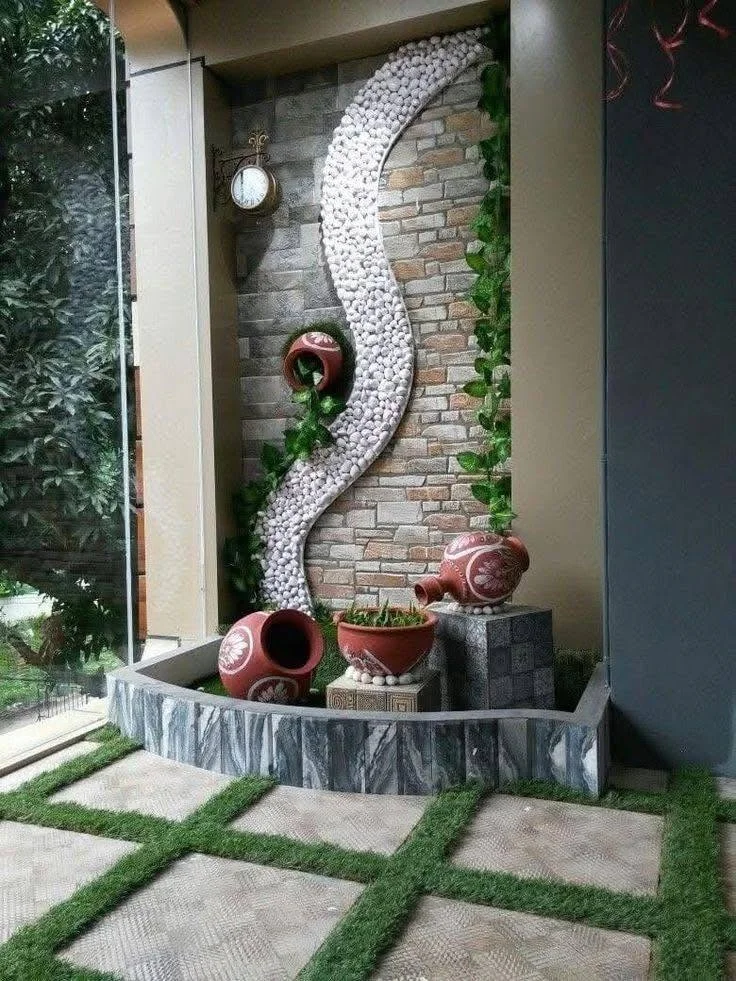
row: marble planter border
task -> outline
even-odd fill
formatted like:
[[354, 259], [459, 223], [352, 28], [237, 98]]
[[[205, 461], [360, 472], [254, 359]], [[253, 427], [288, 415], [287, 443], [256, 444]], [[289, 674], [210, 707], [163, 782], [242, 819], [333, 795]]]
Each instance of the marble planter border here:
[[183, 687], [216, 672], [219, 636], [108, 674], [109, 719], [127, 735], [139, 741], [151, 752], [210, 770], [234, 775], [257, 774], [274, 776], [282, 783], [297, 786], [367, 793], [430, 794], [474, 778], [494, 787], [518, 778], [544, 779], [598, 796], [605, 786], [608, 772], [609, 693], [603, 665], [598, 665], [574, 713], [536, 709], [519, 709], [418, 713], [363, 712], [257, 703], [204, 693]]

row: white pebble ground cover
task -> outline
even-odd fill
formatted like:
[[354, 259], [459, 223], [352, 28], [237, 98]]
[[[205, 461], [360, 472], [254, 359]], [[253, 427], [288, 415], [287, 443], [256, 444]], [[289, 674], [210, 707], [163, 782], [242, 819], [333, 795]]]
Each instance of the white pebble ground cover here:
[[263, 591], [266, 601], [310, 613], [312, 605], [303, 564], [304, 547], [308, 533], [321, 513], [376, 460], [395, 432], [406, 409], [412, 385], [414, 365], [413, 333], [406, 309], [385, 253], [378, 215], [379, 180], [386, 157], [403, 130], [411, 123], [425, 104], [482, 55], [479, 29], [409, 43], [400, 47], [360, 90], [334, 133], [324, 167], [321, 206], [322, 237], [326, 261], [355, 342], [355, 382], [345, 409], [330, 427], [336, 443], [317, 451], [306, 461], [297, 461], [269, 500], [261, 521], [264, 572]]

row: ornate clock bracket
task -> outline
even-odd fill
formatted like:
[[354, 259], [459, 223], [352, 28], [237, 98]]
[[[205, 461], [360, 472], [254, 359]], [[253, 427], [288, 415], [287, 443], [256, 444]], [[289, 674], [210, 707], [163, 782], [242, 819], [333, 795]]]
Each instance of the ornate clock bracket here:
[[233, 176], [240, 166], [246, 164], [253, 164], [260, 166], [269, 161], [269, 155], [263, 151], [269, 136], [262, 130], [254, 130], [247, 141], [252, 149], [236, 148], [229, 152], [212, 144], [211, 148], [212, 160], [212, 182], [213, 210], [229, 200], [229, 189]]

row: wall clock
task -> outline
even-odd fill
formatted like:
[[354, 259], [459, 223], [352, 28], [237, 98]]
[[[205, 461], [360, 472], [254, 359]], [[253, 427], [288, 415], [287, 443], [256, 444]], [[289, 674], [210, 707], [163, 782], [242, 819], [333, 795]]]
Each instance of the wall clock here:
[[248, 142], [254, 151], [247, 153], [243, 149], [227, 154], [212, 146], [213, 160], [213, 190], [214, 206], [227, 197], [227, 187], [229, 182], [230, 197], [238, 209], [250, 216], [259, 217], [268, 215], [275, 211], [280, 201], [280, 190], [277, 178], [267, 165], [268, 156], [264, 152], [264, 146], [269, 137], [262, 130], [251, 133]]

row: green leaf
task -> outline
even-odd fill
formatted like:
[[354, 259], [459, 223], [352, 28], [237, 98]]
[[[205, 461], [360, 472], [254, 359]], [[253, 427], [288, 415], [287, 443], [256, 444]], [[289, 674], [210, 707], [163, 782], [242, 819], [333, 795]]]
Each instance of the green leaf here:
[[488, 391], [488, 385], [481, 379], [475, 379], [465, 384], [462, 389], [465, 394], [475, 398], [484, 398]]
[[270, 471], [276, 471], [280, 469], [284, 462], [283, 452], [278, 448], [268, 443], [264, 443], [262, 447], [260, 456], [261, 462], [265, 470]]
[[345, 400], [333, 395], [327, 395], [321, 398], [319, 405], [322, 415], [327, 416], [331, 416], [343, 411], [345, 406]]
[[479, 273], [483, 272], [486, 266], [486, 261], [482, 252], [467, 252], [465, 257], [468, 265], [471, 269]]
[[457, 459], [461, 467], [465, 472], [472, 473], [476, 473], [481, 472], [483, 468], [481, 455], [468, 451], [463, 451], [457, 455]]
[[471, 492], [474, 498], [483, 504], [490, 505], [493, 498], [493, 485], [487, 482], [480, 482], [471, 484]]

